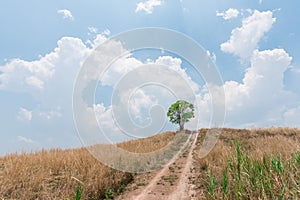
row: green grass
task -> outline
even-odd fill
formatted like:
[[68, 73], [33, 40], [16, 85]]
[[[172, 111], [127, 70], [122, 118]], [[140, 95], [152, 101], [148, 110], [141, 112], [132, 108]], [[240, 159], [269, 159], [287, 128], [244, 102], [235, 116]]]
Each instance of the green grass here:
[[81, 200], [82, 196], [82, 190], [83, 190], [81, 185], [79, 184], [78, 184], [76, 189], [75, 200]]
[[226, 163], [224, 164], [221, 175], [214, 174], [210, 169], [207, 173], [206, 185], [207, 187], [206, 193], [207, 198], [214, 199], [300, 199], [300, 153], [292, 153], [289, 158], [283, 160], [280, 154], [274, 155], [265, 155], [261, 158], [250, 158], [246, 150], [242, 148], [242, 147], [237, 140], [235, 143], [235, 154], [231, 155]]

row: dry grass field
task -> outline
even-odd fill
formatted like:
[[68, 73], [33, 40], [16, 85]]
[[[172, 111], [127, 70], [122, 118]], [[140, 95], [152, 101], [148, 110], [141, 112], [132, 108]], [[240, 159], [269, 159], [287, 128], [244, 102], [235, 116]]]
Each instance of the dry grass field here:
[[[197, 199], [300, 199], [300, 130], [291, 128], [269, 128], [267, 129], [254, 129], [250, 130], [240, 129], [223, 129], [222, 133], [217, 144], [207, 157], [201, 159], [194, 154], [196, 175], [193, 180], [197, 188]], [[202, 137], [198, 137], [198, 149], [207, 130], [201, 129]]]
[[[97, 160], [84, 148], [78, 148], [80, 149], [62, 150], [56, 149], [48, 151], [44, 151], [28, 154], [11, 154], [0, 158], [0, 199], [74, 199], [77, 191], [77, 198], [86, 199], [109, 199], [124, 189], [127, 184], [133, 180], [133, 174], [126, 173], [115, 170], [105, 166]], [[145, 139], [136, 140], [125, 142], [117, 145], [124, 149], [135, 152], [149, 152], [164, 147], [174, 136], [174, 132], [168, 132]]]
[[[252, 130], [224, 128], [214, 149], [205, 158], [198, 158], [198, 153], [207, 129], [201, 129], [193, 150], [193, 164], [191, 170], [191, 177], [188, 177], [190, 184], [195, 185], [192, 199], [300, 199], [300, 129], [286, 128], [251, 129]], [[125, 190], [129, 183], [141, 188], [145, 187], [156, 172], [143, 174], [133, 174], [121, 172], [108, 168], [92, 157], [86, 149], [81, 149], [43, 151], [29, 154], [12, 154], [0, 158], [0, 199], [103, 199], [112, 199]], [[154, 151], [167, 145], [175, 136], [174, 131], [144, 139], [129, 141], [117, 145], [127, 151], [143, 153]], [[179, 170], [173, 173], [184, 173]], [[141, 179], [146, 184], [141, 184]]]

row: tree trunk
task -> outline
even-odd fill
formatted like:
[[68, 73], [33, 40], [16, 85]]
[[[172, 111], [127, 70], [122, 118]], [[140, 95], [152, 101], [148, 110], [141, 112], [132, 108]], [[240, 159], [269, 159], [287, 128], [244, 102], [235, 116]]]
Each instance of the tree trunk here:
[[180, 110], [180, 116], [179, 114], [180, 120], [179, 118], [180, 131], [183, 131], [184, 129], [184, 123], [182, 117], [183, 112], [184, 111]]
[[184, 123], [180, 123], [180, 131], [184, 130]]

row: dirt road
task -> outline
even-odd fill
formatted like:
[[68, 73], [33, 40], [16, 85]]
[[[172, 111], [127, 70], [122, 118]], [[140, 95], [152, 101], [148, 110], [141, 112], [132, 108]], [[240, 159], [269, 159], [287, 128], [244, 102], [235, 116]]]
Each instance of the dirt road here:
[[136, 200], [150, 200], [154, 199], [159, 200], [185, 200], [196, 199], [193, 190], [194, 185], [193, 185], [191, 180], [193, 176], [193, 152], [196, 145], [197, 138], [199, 133], [197, 132], [193, 132], [190, 146], [177, 160], [155, 173], [147, 173], [141, 176], [131, 184], [123, 194], [116, 199], [120, 199]]

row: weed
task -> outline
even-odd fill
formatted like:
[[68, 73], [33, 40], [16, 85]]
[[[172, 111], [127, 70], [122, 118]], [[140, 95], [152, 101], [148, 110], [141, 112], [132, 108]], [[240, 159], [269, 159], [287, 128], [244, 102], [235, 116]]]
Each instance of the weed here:
[[209, 194], [212, 199], [215, 197], [215, 191], [217, 184], [217, 180], [214, 176], [210, 170], [208, 178], [208, 190]]
[[115, 197], [114, 196], [115, 193], [113, 189], [109, 189], [105, 191], [105, 199], [103, 200], [111, 200]]
[[81, 185], [79, 184], [77, 184], [75, 198], [75, 200], [81, 200], [82, 196], [82, 192], [83, 190]]
[[223, 174], [222, 172], [223, 176], [222, 189], [223, 193], [222, 195], [222, 199], [224, 199], [228, 192], [228, 185], [229, 185], [228, 181], [227, 168], [226, 168], [224, 169], [223, 170]]
[[[246, 199], [250, 198], [263, 199], [277, 199], [296, 198], [300, 195], [295, 191], [299, 191], [300, 187], [299, 181], [294, 181], [299, 179], [300, 172], [299, 163], [299, 153], [294, 153], [290, 155], [290, 158], [283, 160], [280, 154], [276, 155], [275, 157], [271, 155], [270, 156], [264, 155], [262, 159], [256, 158], [250, 158], [248, 154], [242, 148], [236, 140], [235, 142], [235, 156], [228, 160], [223, 166], [221, 182], [218, 184], [218, 176], [216, 175], [210, 170], [207, 176], [207, 192], [209, 197], [214, 199], [218, 198], [227, 199]], [[296, 177], [293, 179], [290, 177]]]

